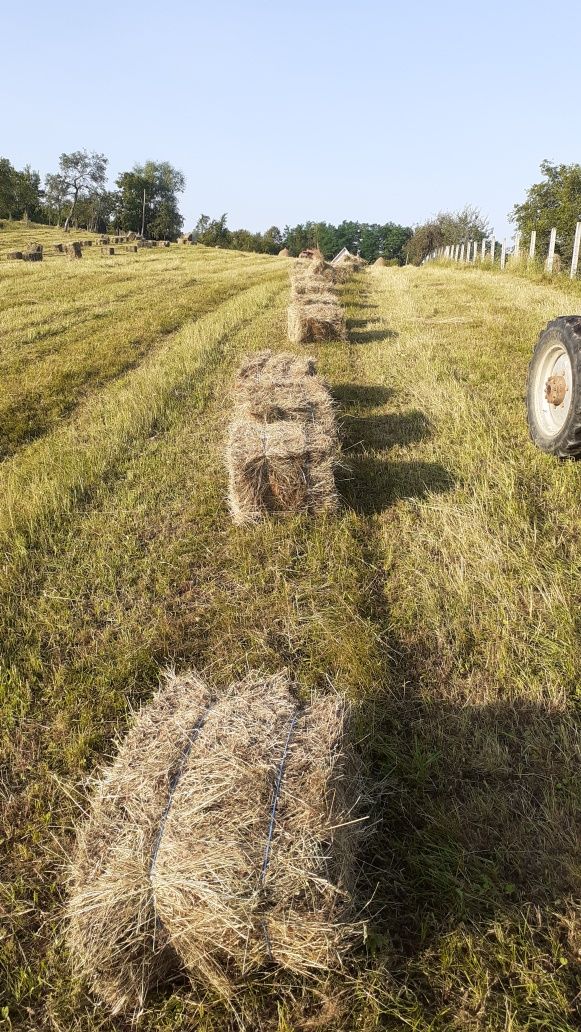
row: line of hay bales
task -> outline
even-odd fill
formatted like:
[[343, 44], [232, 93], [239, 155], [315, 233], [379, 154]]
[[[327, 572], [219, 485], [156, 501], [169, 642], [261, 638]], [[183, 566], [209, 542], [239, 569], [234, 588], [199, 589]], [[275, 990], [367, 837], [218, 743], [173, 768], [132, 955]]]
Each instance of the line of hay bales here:
[[321, 980], [330, 970], [341, 970], [346, 952], [364, 930], [354, 915], [355, 849], [361, 830], [359, 769], [348, 735], [349, 712], [344, 700], [333, 692], [303, 705], [284, 674], [266, 677], [254, 673], [218, 694], [195, 675], [169, 676], [151, 702], [137, 716], [111, 767], [105, 771], [94, 787], [90, 815], [80, 830], [70, 870], [71, 881], [68, 908], [68, 941], [77, 969], [115, 1013], [139, 1013], [150, 989], [186, 972], [195, 987], [230, 1001], [241, 985], [273, 965], [306, 979]]
[[[363, 941], [365, 928], [356, 899], [358, 845], [367, 828], [361, 765], [351, 735], [349, 705], [333, 688], [306, 703], [284, 672], [269, 676], [253, 672], [226, 689], [216, 689], [192, 672], [167, 676], [151, 702], [137, 715], [111, 766], [94, 782], [89, 814], [78, 830], [76, 849], [69, 867], [68, 944], [74, 965], [112, 1012], [132, 1020], [142, 1011], [149, 993], [186, 975], [208, 1004], [220, 1001], [236, 1012], [243, 992], [274, 978], [279, 1001], [287, 991], [298, 1000], [310, 985], [316, 997], [330, 974], [342, 974], [354, 945]], [[245, 357], [233, 383], [233, 410], [227, 445], [230, 511], [235, 524], [254, 524], [272, 515], [330, 513], [338, 508], [334, 471], [341, 455], [334, 404], [326, 384], [317, 376], [315, 360], [307, 355], [266, 350]], [[301, 323], [300, 342], [344, 338], [346, 320], [335, 289], [352, 269], [335, 270], [320, 257], [298, 261], [293, 272], [289, 316]], [[157, 246], [151, 241], [138, 241], [135, 246]]]
[[344, 311], [335, 293], [336, 286], [344, 277], [344, 270], [335, 268], [326, 262], [320, 251], [304, 252], [305, 257], [299, 257], [291, 273], [291, 300], [288, 310], [288, 336], [291, 343], [311, 343], [328, 340], [346, 340], [346, 324]]

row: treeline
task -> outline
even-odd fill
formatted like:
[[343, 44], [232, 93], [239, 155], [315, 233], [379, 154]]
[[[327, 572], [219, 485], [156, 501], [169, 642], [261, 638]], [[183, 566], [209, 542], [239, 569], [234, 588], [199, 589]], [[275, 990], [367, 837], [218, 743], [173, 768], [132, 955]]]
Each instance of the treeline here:
[[406, 247], [412, 235], [412, 229], [391, 222], [384, 224], [372, 224], [344, 221], [338, 226], [323, 222], [309, 222], [292, 227], [286, 226], [282, 231], [276, 226], [272, 226], [263, 233], [253, 233], [244, 229], [230, 230], [227, 225], [227, 214], [222, 214], [219, 218], [213, 219], [206, 215], [201, 215], [191, 237], [195, 241], [209, 246], [274, 254], [286, 247], [292, 257], [309, 248], [319, 248], [326, 258], [331, 258], [344, 247], [353, 253], [358, 253], [369, 262], [380, 256], [395, 263], [402, 264], [406, 261]]
[[81, 150], [60, 155], [58, 171], [47, 174], [43, 184], [39, 173], [27, 165], [23, 170], [16, 170], [7, 158], [0, 158], [0, 219], [23, 219], [63, 227], [65, 231], [72, 227], [98, 232], [105, 232], [111, 229], [119, 231], [134, 231], [152, 239], [176, 239], [184, 225], [178, 204], [178, 196], [185, 188], [185, 176], [166, 162], [146, 162], [120, 174], [115, 182], [116, 190], [107, 190], [107, 173], [108, 159], [102, 154]]

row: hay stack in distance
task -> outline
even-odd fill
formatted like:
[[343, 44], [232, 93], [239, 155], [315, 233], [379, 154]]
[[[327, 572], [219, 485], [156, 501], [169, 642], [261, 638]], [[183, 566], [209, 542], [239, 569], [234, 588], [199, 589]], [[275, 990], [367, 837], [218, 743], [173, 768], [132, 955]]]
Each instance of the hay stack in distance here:
[[290, 255], [289, 249], [285, 247], [281, 249], [278, 253], [278, 257], [289, 257]]
[[339, 448], [332, 401], [324, 384], [315, 376], [315, 360], [299, 358], [291, 353], [273, 354], [268, 350], [250, 358], [242, 365], [234, 387], [234, 414], [227, 447], [227, 462], [229, 477], [229, 506], [235, 523], [253, 523], [272, 513], [314, 513], [337, 510], [337, 499], [333, 471], [338, 460]]
[[185, 969], [196, 986], [223, 999], [232, 997], [237, 982], [274, 963], [301, 976], [317, 978], [341, 966], [344, 955], [362, 929], [352, 924], [351, 897], [355, 837], [359, 827], [345, 795], [358, 796], [350, 771], [351, 755], [346, 736], [347, 713], [343, 699], [332, 694], [301, 708], [285, 676], [263, 677], [253, 673], [217, 697], [195, 674], [170, 678], [137, 717], [112, 766], [97, 785], [88, 822], [81, 828], [72, 868], [72, 892], [68, 908], [71, 960], [115, 1013], [140, 1011], [148, 990]]
[[386, 265], [385, 259], [381, 256], [379, 256], [373, 263], [374, 267], [385, 267]]
[[66, 244], [65, 249], [67, 255], [71, 260], [80, 259], [82, 258], [82, 248], [81, 243], [77, 241]]

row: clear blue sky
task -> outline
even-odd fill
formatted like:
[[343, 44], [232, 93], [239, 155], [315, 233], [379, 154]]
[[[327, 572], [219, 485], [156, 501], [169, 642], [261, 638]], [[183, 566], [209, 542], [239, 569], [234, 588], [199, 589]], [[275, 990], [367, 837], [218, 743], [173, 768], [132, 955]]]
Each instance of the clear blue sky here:
[[222, 0], [156, 3], [131, 0], [76, 3], [2, 0], [0, 152], [20, 168], [27, 162], [44, 174], [57, 168], [59, 153], [84, 147], [108, 154], [111, 177], [145, 159], [168, 160], [186, 174], [187, 188], [181, 207], [189, 229], [202, 211], [213, 216], [228, 211], [230, 228], [262, 229], [311, 219], [417, 223], [436, 211], [475, 204], [489, 217], [498, 237], [513, 233], [506, 214], [537, 178], [542, 158], [568, 163], [581, 160], [578, 40], [581, 36], [581, 3], [565, 0], [558, 4], [512, 0], [417, 2], [319, 0]]

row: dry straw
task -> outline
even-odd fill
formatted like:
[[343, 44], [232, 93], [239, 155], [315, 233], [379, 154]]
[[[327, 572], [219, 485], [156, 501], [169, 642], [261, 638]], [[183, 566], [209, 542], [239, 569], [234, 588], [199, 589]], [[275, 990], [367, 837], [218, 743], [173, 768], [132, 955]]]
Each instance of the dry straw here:
[[340, 455], [333, 404], [326, 387], [315, 374], [315, 360], [286, 353], [276, 354], [266, 351], [251, 357], [242, 365], [234, 385], [234, 417], [230, 429], [227, 451], [229, 479], [229, 507], [236, 523], [256, 522], [270, 513], [314, 513], [337, 510], [334, 469]]
[[333, 290], [336, 284], [343, 278], [341, 272], [336, 270], [325, 262], [323, 256], [319, 254], [311, 259], [301, 260], [294, 266], [291, 276], [291, 303], [288, 309], [288, 338], [293, 343], [313, 343], [321, 341], [346, 339], [346, 325], [344, 312]]
[[288, 308], [288, 336], [291, 343], [313, 343], [331, 340], [346, 340], [346, 324], [344, 311], [333, 296], [323, 295], [319, 298], [311, 300], [308, 295], [304, 298], [293, 301]]
[[156, 920], [150, 876], [152, 858], [173, 779], [178, 772], [192, 734], [211, 700], [205, 684], [193, 675], [178, 679], [170, 675], [152, 703], [139, 713], [114, 762], [94, 787], [90, 817], [79, 829], [75, 855], [71, 867], [68, 935], [70, 952], [78, 971], [113, 1011], [139, 1010], [151, 985], [180, 969], [174, 952], [168, 945], [168, 936]]
[[71, 873], [69, 943], [74, 963], [114, 1012], [139, 1012], [151, 987], [186, 970], [195, 986], [230, 1000], [242, 981], [272, 965], [316, 981], [342, 966], [346, 953], [363, 930], [352, 918], [355, 845], [362, 825], [357, 815], [358, 773], [347, 737], [347, 710], [341, 697], [332, 694], [301, 707], [284, 675], [263, 678], [253, 673], [216, 699], [197, 676], [171, 677], [137, 717], [113, 765], [96, 786], [89, 819], [80, 831]]

